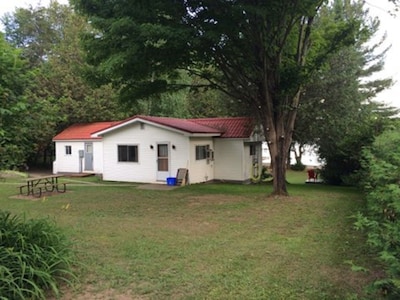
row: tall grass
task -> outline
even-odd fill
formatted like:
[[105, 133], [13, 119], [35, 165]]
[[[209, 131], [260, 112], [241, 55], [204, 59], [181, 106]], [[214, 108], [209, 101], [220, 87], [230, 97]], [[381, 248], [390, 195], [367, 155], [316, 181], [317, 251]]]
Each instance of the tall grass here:
[[0, 211], [0, 299], [46, 299], [46, 293], [51, 292], [58, 296], [60, 283], [65, 282], [69, 283], [74, 276], [71, 270], [71, 265], [73, 261], [73, 255], [71, 249], [71, 245], [65, 236], [53, 223], [46, 219], [28, 220], [17, 215], [13, 215], [8, 212]]

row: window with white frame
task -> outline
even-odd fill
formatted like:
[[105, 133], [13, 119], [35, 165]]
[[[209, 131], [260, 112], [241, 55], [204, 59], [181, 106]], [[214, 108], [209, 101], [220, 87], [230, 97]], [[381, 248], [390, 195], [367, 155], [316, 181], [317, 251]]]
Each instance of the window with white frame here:
[[72, 153], [72, 146], [70, 145], [66, 145], [65, 148], [65, 154], [67, 155], [71, 155]]
[[138, 146], [136, 145], [118, 145], [118, 162], [138, 162]]
[[208, 151], [210, 147], [208, 146], [210, 145], [197, 145], [196, 148], [196, 160], [200, 160], [207, 159]]

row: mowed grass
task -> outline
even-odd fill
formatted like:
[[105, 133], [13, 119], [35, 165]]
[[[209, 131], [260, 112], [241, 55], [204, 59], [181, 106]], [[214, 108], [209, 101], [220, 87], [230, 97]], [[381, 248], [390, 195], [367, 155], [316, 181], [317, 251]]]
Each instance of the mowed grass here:
[[198, 184], [167, 191], [138, 189], [134, 184], [102, 185], [100, 180], [88, 179], [88, 184], [70, 182], [67, 193], [52, 196], [35, 201], [9, 198], [17, 193], [17, 182], [0, 182], [0, 204], [2, 209], [17, 213], [24, 213], [29, 217], [48, 217], [55, 220], [74, 242], [79, 261], [84, 265], [76, 267], [81, 281], [65, 298], [84, 299], [369, 299], [376, 299], [378, 295], [368, 295], [364, 290], [370, 283], [381, 275], [381, 270], [365, 247], [363, 234], [354, 230], [352, 215], [363, 206], [361, 196], [355, 189], [304, 184], [306, 173], [290, 173], [288, 177], [290, 197], [267, 197], [273, 188], [269, 185]]

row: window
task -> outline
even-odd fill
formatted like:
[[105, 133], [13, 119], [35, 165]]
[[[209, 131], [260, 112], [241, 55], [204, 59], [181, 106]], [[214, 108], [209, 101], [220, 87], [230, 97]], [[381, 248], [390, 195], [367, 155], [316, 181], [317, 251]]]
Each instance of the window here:
[[67, 155], [71, 155], [72, 153], [72, 146], [68, 145], [66, 145], [65, 148], [65, 154]]
[[118, 145], [118, 161], [121, 162], [138, 162], [138, 146], [134, 145]]
[[214, 152], [210, 147], [209, 145], [199, 145], [201, 146], [196, 146], [196, 160], [202, 160], [207, 159], [207, 162], [215, 160], [214, 159]]
[[209, 150], [209, 145], [202, 145], [200, 146], [196, 146], [196, 160], [200, 160], [207, 159]]
[[256, 155], [256, 146], [253, 144], [251, 144], [250, 147], [250, 156], [252, 156]]

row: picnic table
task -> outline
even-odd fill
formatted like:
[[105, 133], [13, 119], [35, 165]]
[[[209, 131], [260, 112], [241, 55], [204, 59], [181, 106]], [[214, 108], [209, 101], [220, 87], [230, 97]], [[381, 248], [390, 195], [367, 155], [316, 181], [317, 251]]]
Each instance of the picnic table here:
[[60, 193], [66, 192], [66, 183], [58, 183], [58, 179], [64, 175], [49, 175], [51, 176], [35, 177], [26, 179], [26, 184], [19, 187], [21, 196], [22, 195], [41, 197], [43, 192], [52, 192], [56, 191]]

